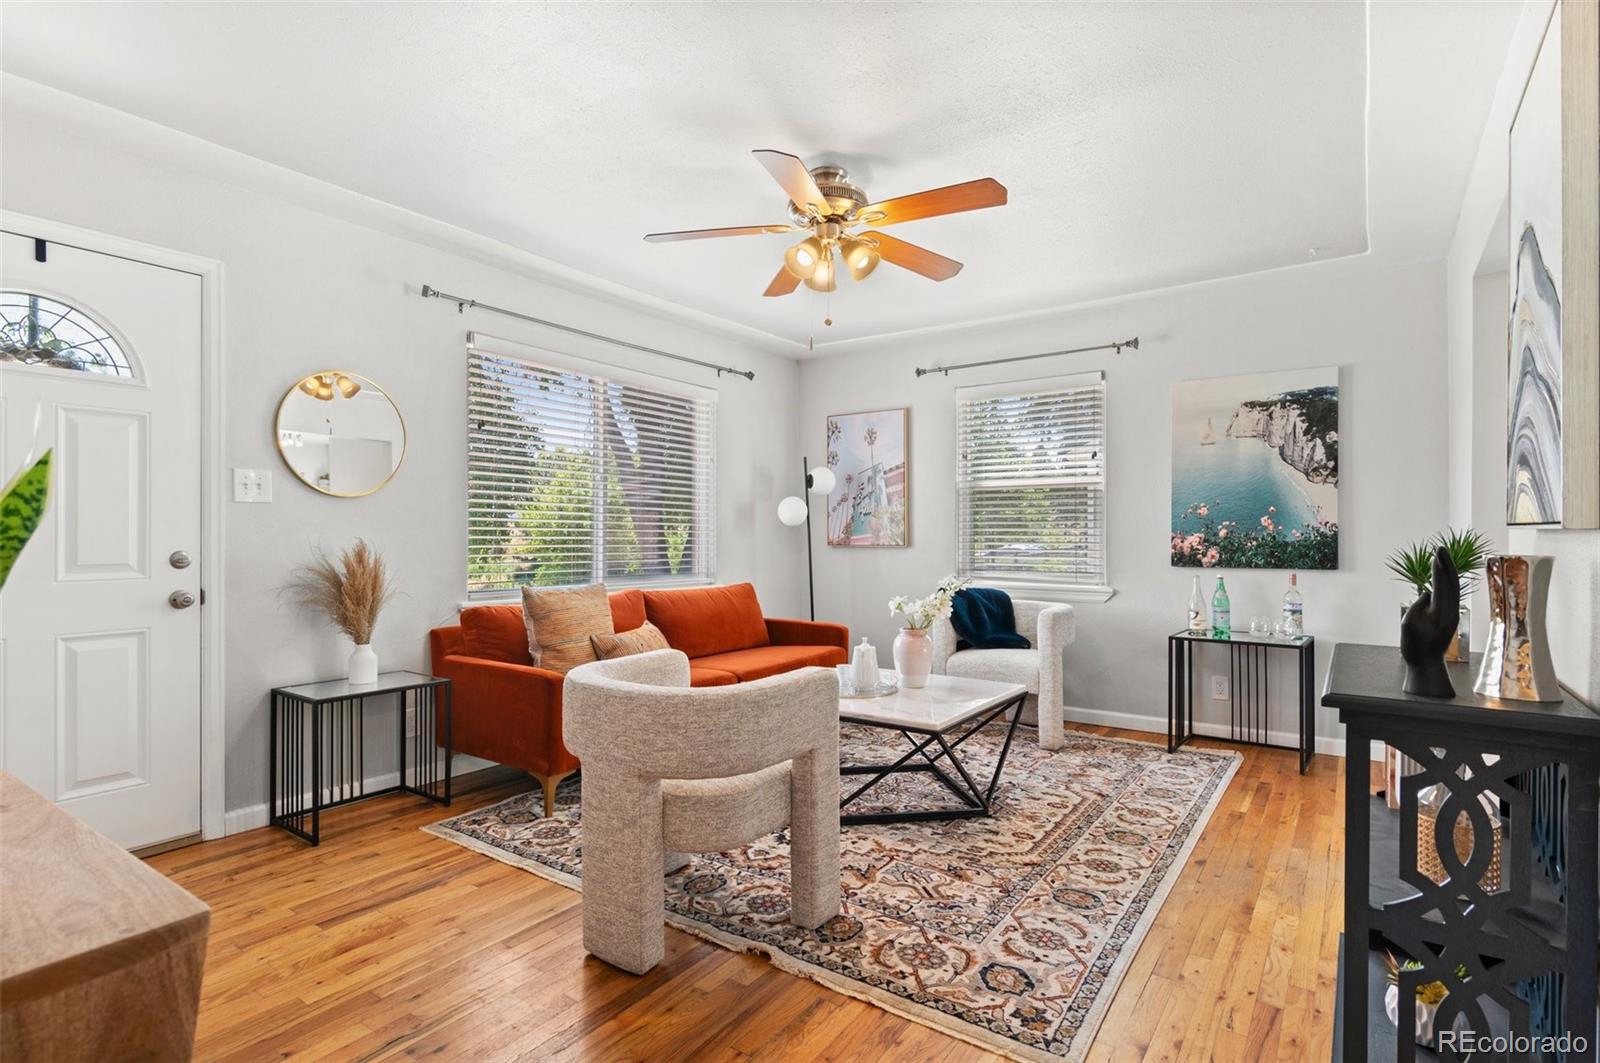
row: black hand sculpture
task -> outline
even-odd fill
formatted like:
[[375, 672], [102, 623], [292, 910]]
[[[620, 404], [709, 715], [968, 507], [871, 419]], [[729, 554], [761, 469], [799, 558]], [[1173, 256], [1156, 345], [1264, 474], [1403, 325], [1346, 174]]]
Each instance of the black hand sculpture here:
[[1432, 590], [1423, 592], [1407, 610], [1402, 621], [1400, 649], [1407, 668], [1402, 689], [1408, 693], [1437, 698], [1451, 698], [1455, 692], [1444, 663], [1444, 653], [1455, 636], [1459, 620], [1459, 578], [1448, 551], [1442, 546], [1436, 549], [1432, 565]]

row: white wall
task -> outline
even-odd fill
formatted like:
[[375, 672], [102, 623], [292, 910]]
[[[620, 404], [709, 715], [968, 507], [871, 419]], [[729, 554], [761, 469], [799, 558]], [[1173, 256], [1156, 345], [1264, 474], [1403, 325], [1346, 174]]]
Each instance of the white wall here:
[[[828, 547], [818, 531], [818, 614], [841, 619], [886, 648], [896, 629], [884, 605], [892, 594], [921, 593], [955, 566], [954, 387], [1100, 368], [1108, 372], [1109, 572], [1116, 595], [1106, 603], [1076, 603], [1078, 638], [1067, 652], [1066, 700], [1070, 716], [1165, 730], [1165, 635], [1182, 627], [1194, 570], [1169, 567], [1170, 418], [1171, 384], [1184, 379], [1330, 365], [1341, 368], [1341, 568], [1336, 572], [1302, 573], [1308, 630], [1318, 636], [1320, 672], [1338, 641], [1397, 644], [1400, 589], [1383, 570], [1382, 559], [1396, 544], [1437, 531], [1446, 522], [1447, 460], [1443, 293], [1438, 262], [1387, 267], [1359, 258], [1162, 292], [1004, 326], [901, 338], [801, 364], [801, 449], [820, 456], [827, 414], [904, 405], [911, 406], [911, 543], [906, 550]], [[1103, 343], [1137, 334], [1142, 348], [1115, 356], [1106, 352], [916, 379], [912, 368]], [[1227, 570], [1236, 624], [1258, 613], [1275, 615], [1288, 580], [1285, 572]], [[1293, 734], [1292, 703], [1276, 696], [1275, 726]], [[1285, 695], [1293, 689], [1286, 665], [1271, 681]], [[1318, 733], [1337, 737], [1336, 722], [1323, 718]], [[1220, 653], [1196, 675], [1227, 666]]]
[[[226, 464], [272, 470], [273, 503], [227, 505], [224, 616], [226, 636], [227, 808], [234, 813], [264, 803], [267, 786], [267, 692], [272, 686], [341, 675], [350, 646], [319, 620], [280, 602], [277, 593], [291, 567], [318, 544], [333, 550], [362, 535], [383, 551], [405, 595], [383, 615], [374, 643], [383, 668], [427, 668], [426, 630], [452, 620], [465, 591], [465, 335], [469, 328], [719, 388], [718, 579], [755, 581], [768, 613], [798, 615], [803, 608], [803, 540], [779, 533], [772, 507], [793, 488], [796, 364], [736, 340], [532, 279], [518, 272], [345, 221], [196, 172], [166, 154], [164, 136], [152, 138], [151, 157], [65, 132], [74, 115], [19, 114], [7, 106], [0, 143], [5, 159], [0, 207], [222, 260], [226, 378]], [[273, 414], [284, 391], [309, 372], [338, 366], [366, 374], [388, 391], [406, 420], [410, 443], [402, 468], [388, 487], [367, 499], [327, 498], [298, 483], [282, 464], [274, 446]], [[572, 325], [756, 371], [752, 382], [572, 337], [497, 316], [418, 297], [421, 282]], [[137, 143], [142, 124], [129, 118], [118, 136]]]
[[[1493, 476], [1492, 449], [1499, 448], [1503, 484], [1505, 340], [1503, 323], [1500, 328], [1498, 368], [1486, 343], [1497, 303], [1502, 321], [1506, 303], [1503, 278], [1496, 292], [1487, 277], [1479, 278], [1480, 264], [1497, 253], [1490, 242], [1504, 239], [1501, 215], [1506, 197], [1507, 132], [1550, 11], [1549, 2], [1528, 3], [1517, 27], [1485, 126], [1445, 265], [1448, 359], [1454, 392], [1478, 393], [1480, 383], [1472, 378], [1476, 367], [1480, 381], [1498, 373], [1502, 379], [1499, 408], [1476, 401], [1468, 414], [1455, 405], [1452, 438], [1473, 441], [1466, 450], [1451, 449], [1458, 463], [1464, 454], [1479, 454], [1480, 475]], [[1600, 531], [1518, 528], [1508, 530], [1506, 545], [1513, 552], [1554, 556], [1555, 567], [1548, 608], [1551, 651], [1558, 678], [1592, 705], [1600, 705]], [[1451, 511], [1477, 512], [1473, 499], [1460, 497], [1478, 481], [1470, 471], [1453, 473]]]

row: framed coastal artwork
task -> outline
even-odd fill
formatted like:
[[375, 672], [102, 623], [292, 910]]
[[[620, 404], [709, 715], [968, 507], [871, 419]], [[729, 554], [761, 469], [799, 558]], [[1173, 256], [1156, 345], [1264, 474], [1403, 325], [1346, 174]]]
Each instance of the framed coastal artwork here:
[[1330, 367], [1188, 381], [1173, 385], [1170, 562], [1176, 567], [1330, 569], [1338, 567], [1339, 404], [1338, 369]]
[[834, 472], [836, 481], [827, 503], [827, 542], [834, 546], [901, 547], [909, 545], [908, 408], [830, 415], [826, 422], [827, 466]]
[[1561, 7], [1556, 5], [1510, 128], [1508, 213], [1510, 281], [1506, 505], [1508, 525], [1559, 524], [1562, 516], [1562, 236]]

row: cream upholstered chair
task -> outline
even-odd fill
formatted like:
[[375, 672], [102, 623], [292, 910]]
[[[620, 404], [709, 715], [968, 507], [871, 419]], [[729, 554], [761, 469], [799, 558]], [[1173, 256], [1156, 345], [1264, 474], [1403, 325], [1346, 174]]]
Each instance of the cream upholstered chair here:
[[937, 620], [932, 628], [933, 654], [932, 671], [939, 674], [1026, 684], [1029, 696], [1023, 710], [1023, 721], [1037, 724], [1041, 748], [1058, 749], [1062, 742], [1063, 665], [1062, 652], [1076, 638], [1073, 606], [1012, 598], [1016, 629], [1032, 643], [1030, 649], [956, 649], [958, 637], [948, 618]]
[[841, 895], [837, 677], [831, 669], [807, 668], [738, 685], [690, 688], [688, 658], [677, 650], [662, 650], [582, 665], [565, 675], [563, 740], [582, 762], [582, 891], [584, 948], [594, 956], [637, 975], [652, 969], [663, 958], [663, 876], [686, 865], [689, 853], [719, 852], [748, 843], [787, 825], [790, 829], [792, 923], [813, 929], [839, 913]]

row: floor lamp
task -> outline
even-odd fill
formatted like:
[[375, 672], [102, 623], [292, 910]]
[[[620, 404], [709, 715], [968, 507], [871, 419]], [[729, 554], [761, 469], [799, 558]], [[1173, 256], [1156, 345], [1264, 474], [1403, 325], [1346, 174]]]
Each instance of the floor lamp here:
[[[810, 508], [803, 496], [786, 496], [779, 504], [777, 512], [780, 522], [786, 526], [795, 527], [803, 523], [806, 527], [806, 538], [808, 581], [808, 596], [810, 607], [810, 619], [815, 620], [814, 573], [812, 554]], [[836, 478], [830, 469], [823, 467], [808, 470], [809, 458], [802, 458], [802, 467], [805, 492], [827, 497], [836, 485]]]

